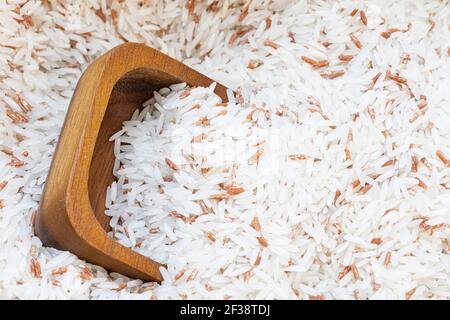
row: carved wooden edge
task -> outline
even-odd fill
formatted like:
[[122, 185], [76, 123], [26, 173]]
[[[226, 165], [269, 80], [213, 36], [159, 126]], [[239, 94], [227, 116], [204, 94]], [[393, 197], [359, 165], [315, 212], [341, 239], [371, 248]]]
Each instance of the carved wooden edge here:
[[[121, 245], [108, 236], [96, 218], [92, 210], [88, 193], [88, 181], [90, 165], [97, 136], [113, 87], [122, 76], [131, 71], [142, 68], [156, 70], [170, 75], [193, 86], [207, 86], [213, 81], [201, 74], [173, 59], [153, 49], [141, 44], [127, 43], [114, 48], [99, 58], [86, 69], [77, 86], [68, 110], [46, 183], [35, 225], [36, 234], [40, 237], [44, 244], [64, 250], [68, 250], [89, 262], [102, 266], [108, 270], [113, 271], [135, 278], [151, 281], [163, 281], [159, 269], [161, 265]], [[215, 91], [226, 101], [226, 88], [218, 84]]]

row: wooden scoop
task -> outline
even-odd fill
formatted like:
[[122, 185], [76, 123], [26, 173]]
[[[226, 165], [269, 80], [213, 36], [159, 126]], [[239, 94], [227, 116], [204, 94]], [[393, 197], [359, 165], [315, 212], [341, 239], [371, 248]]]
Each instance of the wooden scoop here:
[[[153, 49], [141, 44], [127, 43], [114, 48], [99, 58], [88, 67], [79, 81], [71, 101], [54, 156], [41, 201], [35, 227], [36, 233], [45, 244], [63, 250], [68, 250], [87, 261], [127, 276], [148, 281], [163, 281], [159, 270], [160, 264], [121, 245], [107, 235], [110, 218], [104, 214], [105, 208], [106, 189], [115, 180], [112, 171], [114, 162], [113, 143], [108, 141], [110, 136], [121, 129], [123, 121], [130, 119], [133, 112], [152, 96], [154, 91], [172, 84], [184, 82], [191, 86], [209, 86], [212, 80], [181, 63]], [[227, 100], [226, 90], [224, 86], [217, 84], [215, 91], [223, 100]]]

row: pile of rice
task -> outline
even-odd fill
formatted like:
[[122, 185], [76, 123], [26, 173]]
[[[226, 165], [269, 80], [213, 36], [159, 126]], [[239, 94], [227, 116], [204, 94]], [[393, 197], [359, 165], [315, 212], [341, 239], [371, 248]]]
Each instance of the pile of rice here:
[[[0, 4], [0, 271], [0, 299], [22, 298], [161, 299], [173, 298], [230, 299], [450, 299], [450, 88], [450, 5], [448, 1], [286, 1], [282, 0], [212, 1], [17, 1]], [[72, 254], [44, 247], [33, 233], [33, 223], [52, 155], [70, 98], [83, 69], [96, 57], [124, 41], [144, 42], [180, 60], [234, 90], [226, 104], [212, 92], [214, 88], [190, 88], [181, 83], [159, 90], [112, 138], [117, 159], [114, 172], [118, 179], [108, 188], [106, 214], [111, 216], [112, 236], [122, 244], [167, 265], [161, 285], [126, 278], [80, 260]]]

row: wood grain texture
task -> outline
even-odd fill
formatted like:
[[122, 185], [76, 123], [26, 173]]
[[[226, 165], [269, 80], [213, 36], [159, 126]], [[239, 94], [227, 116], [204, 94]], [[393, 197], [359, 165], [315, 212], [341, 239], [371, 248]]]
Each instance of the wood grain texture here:
[[[151, 281], [161, 281], [160, 264], [137, 253], [119, 244], [107, 235], [109, 228], [109, 218], [104, 214], [106, 190], [113, 180], [112, 169], [114, 161], [113, 143], [108, 141], [109, 137], [120, 129], [123, 121], [128, 120], [136, 109], [141, 107], [142, 103], [153, 95], [153, 91], [180, 82], [186, 82], [191, 86], [209, 86], [212, 80], [177, 61], [153, 49], [141, 44], [127, 43], [113, 49], [99, 58], [87, 68], [79, 81], [71, 101], [55, 153], [45, 187], [35, 225], [36, 233], [45, 244], [63, 250], [68, 250], [87, 261], [101, 266], [110, 271], [114, 271], [135, 278]], [[226, 102], [226, 88], [218, 84], [215, 91]]]

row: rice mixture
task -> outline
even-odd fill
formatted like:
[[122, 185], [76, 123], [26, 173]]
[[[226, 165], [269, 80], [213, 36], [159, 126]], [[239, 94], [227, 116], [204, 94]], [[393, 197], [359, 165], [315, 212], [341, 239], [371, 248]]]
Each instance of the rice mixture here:
[[[204, 1], [87, 1], [82, 4], [33, 1], [10, 1], [0, 7], [1, 102], [0, 141], [3, 152], [0, 156], [0, 298], [31, 298], [254, 299], [449, 299], [450, 293], [449, 225], [450, 221], [450, 32], [449, 28], [450, 6], [448, 1]], [[234, 90], [225, 103], [214, 92], [214, 84], [208, 88], [190, 88], [181, 83], [159, 90], [112, 138], [117, 159], [114, 170], [117, 180], [107, 189], [107, 214], [111, 216], [112, 236], [124, 245], [167, 265], [160, 285], [125, 278], [86, 263], [71, 254], [44, 247], [33, 234], [33, 221], [51, 158], [70, 97], [83, 68], [97, 56], [123, 41], [144, 42], [178, 59]]]

